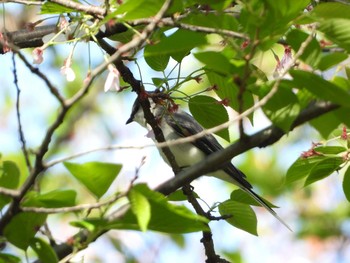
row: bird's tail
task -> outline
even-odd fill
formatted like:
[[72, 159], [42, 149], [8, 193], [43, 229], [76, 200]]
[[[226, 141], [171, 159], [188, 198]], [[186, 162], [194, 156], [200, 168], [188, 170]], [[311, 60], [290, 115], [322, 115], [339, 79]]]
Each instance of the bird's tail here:
[[257, 194], [251, 189], [243, 187], [242, 187], [251, 197], [263, 207], [287, 228], [291, 231], [293, 232], [289, 225], [282, 219], [281, 219], [275, 211], [271, 208], [269, 204], [268, 204]]

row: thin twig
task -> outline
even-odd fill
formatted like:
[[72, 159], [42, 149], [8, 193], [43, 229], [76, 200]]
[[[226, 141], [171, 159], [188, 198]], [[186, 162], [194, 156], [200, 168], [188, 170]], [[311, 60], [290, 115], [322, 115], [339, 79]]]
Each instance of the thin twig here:
[[10, 189], [2, 187], [0, 187], [0, 194], [3, 195], [8, 196], [14, 198], [18, 196], [20, 192], [17, 190]]
[[92, 153], [106, 151], [119, 150], [123, 150], [142, 149], [148, 147], [154, 147], [154, 143], [144, 144], [146, 145], [136, 146], [132, 146], [112, 145], [98, 148], [92, 149], [74, 154], [64, 157], [56, 159], [46, 163], [44, 167], [49, 168], [60, 163], [74, 159], [87, 155]]
[[15, 54], [16, 53], [29, 70], [36, 75], [41, 79], [42, 79], [50, 91], [53, 96], [58, 100], [61, 105], [61, 106], [65, 107], [65, 101], [64, 97], [60, 94], [59, 90], [54, 86], [44, 73], [43, 73], [37, 68], [33, 66], [32, 65], [20, 51], [11, 47], [11, 48]]
[[28, 171], [30, 172], [32, 170], [32, 166], [29, 158], [29, 154], [26, 146], [26, 142], [23, 130], [21, 121], [20, 106], [20, 95], [21, 91], [18, 84], [17, 70], [15, 58], [15, 54], [13, 52], [12, 57], [13, 69], [14, 83], [14, 84], [16, 88], [16, 112], [18, 129], [19, 137], [20, 138], [22, 151], [24, 156]]
[[75, 11], [81, 11], [99, 18], [103, 19], [103, 17], [105, 14], [106, 10], [103, 8], [97, 6], [89, 5], [84, 5], [74, 1], [68, 0], [49, 0], [49, 1], [72, 9]]
[[119, 199], [127, 195], [125, 194], [118, 194], [111, 198], [111, 199], [92, 204], [84, 204], [68, 207], [55, 208], [35, 207], [21, 207], [21, 210], [25, 212], [29, 212], [42, 213], [48, 214], [61, 213], [76, 212], [84, 210], [98, 209], [104, 206], [107, 206], [113, 203]]
[[3, 3], [14, 3], [28, 5], [42, 5], [45, 3], [42, 1], [38, 1], [22, 0], [3, 0]]

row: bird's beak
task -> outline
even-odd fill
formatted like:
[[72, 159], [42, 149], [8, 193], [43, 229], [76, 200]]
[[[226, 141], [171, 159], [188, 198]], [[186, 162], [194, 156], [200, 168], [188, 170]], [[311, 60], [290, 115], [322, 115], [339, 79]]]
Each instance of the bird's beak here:
[[133, 118], [133, 116], [132, 116], [126, 121], [126, 125], [134, 121]]

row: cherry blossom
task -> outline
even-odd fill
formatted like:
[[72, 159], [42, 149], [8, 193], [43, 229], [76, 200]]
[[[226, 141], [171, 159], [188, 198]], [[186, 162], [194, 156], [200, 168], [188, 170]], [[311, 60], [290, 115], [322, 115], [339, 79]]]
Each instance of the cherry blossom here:
[[43, 61], [43, 49], [39, 47], [38, 47], [34, 49], [32, 53], [33, 59], [33, 64], [41, 64]]
[[67, 59], [65, 60], [64, 64], [61, 68], [61, 74], [65, 76], [67, 81], [70, 82], [75, 80], [75, 73], [71, 67], [72, 63], [72, 53], [73, 55], [72, 51], [71, 53]]
[[118, 70], [111, 64], [109, 64], [108, 67], [109, 72], [104, 86], [104, 91], [106, 92], [112, 89], [116, 89], [114, 90], [119, 91], [121, 90], [120, 83], [120, 74]]

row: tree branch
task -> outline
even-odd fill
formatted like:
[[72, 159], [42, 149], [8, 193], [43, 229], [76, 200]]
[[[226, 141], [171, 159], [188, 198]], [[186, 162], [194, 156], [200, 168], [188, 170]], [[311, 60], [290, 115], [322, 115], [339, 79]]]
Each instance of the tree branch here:
[[13, 70], [14, 80], [14, 84], [16, 88], [17, 93], [16, 104], [16, 111], [18, 130], [19, 136], [22, 146], [22, 151], [24, 156], [28, 171], [29, 172], [31, 171], [32, 167], [29, 157], [29, 154], [26, 146], [26, 142], [23, 130], [21, 121], [20, 104], [20, 95], [21, 91], [18, 84], [17, 71], [16, 63], [14, 54], [12, 54]]
[[106, 14], [106, 10], [103, 8], [97, 6], [89, 5], [84, 5], [74, 1], [68, 0], [49, 0], [49, 2], [52, 2], [72, 9], [75, 11], [81, 11], [91, 15], [98, 18], [103, 19], [105, 14]]

